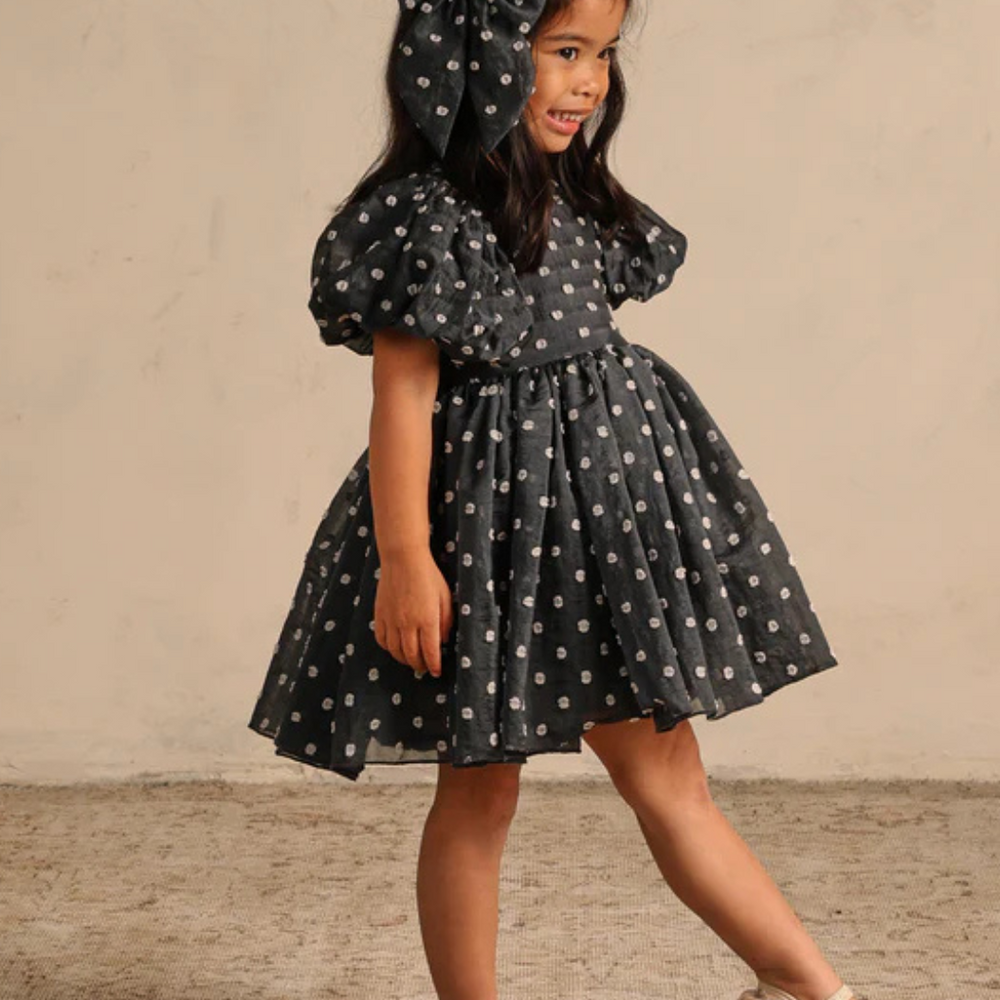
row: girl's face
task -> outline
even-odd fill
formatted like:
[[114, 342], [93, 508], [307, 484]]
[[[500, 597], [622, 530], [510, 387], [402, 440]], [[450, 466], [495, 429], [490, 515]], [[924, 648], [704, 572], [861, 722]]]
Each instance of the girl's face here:
[[626, 0], [574, 0], [573, 5], [561, 19], [546, 26], [533, 42], [532, 51], [536, 74], [535, 91], [526, 105], [524, 120], [536, 143], [547, 153], [564, 152], [583, 123], [557, 119], [559, 111], [587, 117], [595, 112], [608, 93], [610, 59], [626, 10]]

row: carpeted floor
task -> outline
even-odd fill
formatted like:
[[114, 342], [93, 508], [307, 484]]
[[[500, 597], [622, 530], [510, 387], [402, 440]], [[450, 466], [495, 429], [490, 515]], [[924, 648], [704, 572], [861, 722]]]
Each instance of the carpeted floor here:
[[[434, 790], [428, 785], [356, 786], [333, 776], [328, 782], [284, 784], [181, 783], [0, 787], [0, 997], [21, 1000], [435, 1000], [420, 941], [413, 886], [420, 833]], [[1000, 784], [930, 782], [713, 782], [715, 801], [768, 868], [843, 979], [873, 1000], [998, 1000], [1000, 996]], [[753, 977], [717, 936], [680, 903], [662, 880], [632, 814], [606, 780], [533, 781], [525, 777], [503, 864], [498, 962], [501, 1000], [734, 1000]]]

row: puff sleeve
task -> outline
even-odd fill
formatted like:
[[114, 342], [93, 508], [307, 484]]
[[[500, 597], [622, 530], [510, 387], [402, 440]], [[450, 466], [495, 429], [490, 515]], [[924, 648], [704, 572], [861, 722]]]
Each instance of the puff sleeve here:
[[676, 271], [684, 261], [687, 251], [687, 238], [645, 203], [635, 199], [639, 209], [639, 229], [642, 234], [641, 240], [627, 239], [620, 234], [602, 242], [603, 270], [608, 299], [613, 309], [617, 309], [626, 299], [645, 301], [669, 287]]
[[322, 340], [329, 345], [344, 345], [361, 355], [373, 354], [373, 330], [390, 327], [438, 341], [443, 351], [456, 361], [471, 359], [498, 363], [508, 356], [516, 357], [530, 332], [532, 315], [514, 270], [481, 210], [463, 198], [446, 178], [433, 172], [419, 172], [384, 183], [364, 198], [339, 210], [319, 237], [312, 260], [312, 289], [308, 306], [319, 327]]

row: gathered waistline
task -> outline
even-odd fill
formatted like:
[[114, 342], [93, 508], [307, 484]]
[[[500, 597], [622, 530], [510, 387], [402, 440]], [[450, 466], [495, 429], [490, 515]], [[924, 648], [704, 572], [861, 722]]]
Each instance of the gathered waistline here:
[[610, 329], [601, 333], [598, 343], [567, 353], [547, 355], [543, 353], [533, 352], [529, 360], [519, 364], [516, 360], [507, 360], [495, 363], [481, 359], [455, 361], [442, 351], [440, 369], [440, 385], [452, 385], [473, 380], [502, 378], [520, 370], [535, 368], [627, 345], [629, 341], [616, 330]]

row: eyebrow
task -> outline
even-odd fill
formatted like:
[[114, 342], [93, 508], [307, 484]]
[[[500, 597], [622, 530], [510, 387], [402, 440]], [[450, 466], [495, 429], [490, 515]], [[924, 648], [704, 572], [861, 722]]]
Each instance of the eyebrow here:
[[[573, 33], [562, 33], [556, 34], [546, 35], [544, 39], [546, 42], [563, 41], [571, 41], [580, 42], [586, 44], [591, 44], [592, 40], [586, 36]], [[620, 34], [614, 37], [608, 44], [612, 44], [620, 40], [621, 36]]]

